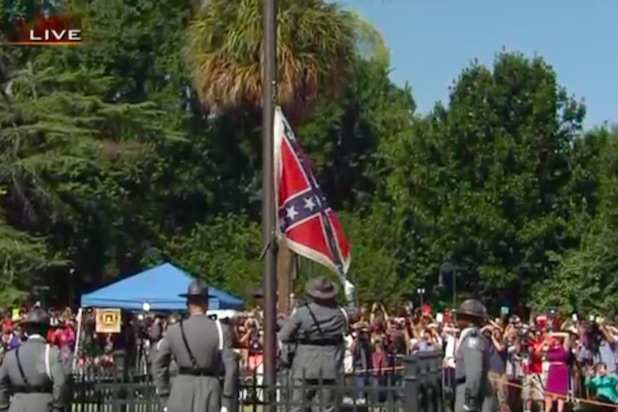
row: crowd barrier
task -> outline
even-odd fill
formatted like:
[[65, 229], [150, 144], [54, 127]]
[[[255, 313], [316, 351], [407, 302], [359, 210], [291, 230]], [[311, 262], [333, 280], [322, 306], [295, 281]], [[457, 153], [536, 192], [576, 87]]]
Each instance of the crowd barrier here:
[[[284, 412], [312, 407], [320, 408], [320, 404], [325, 401], [318, 395], [311, 403], [305, 400], [307, 395], [313, 392], [322, 393], [325, 388], [335, 393], [337, 411], [369, 411], [396, 412], [403, 411], [444, 412], [442, 385], [442, 352], [432, 352], [398, 359], [398, 365], [380, 370], [358, 370], [335, 383], [319, 380], [309, 383], [291, 377], [288, 371], [281, 371], [278, 375], [277, 383], [268, 402], [276, 405], [278, 411]], [[132, 368], [116, 367], [108, 370], [88, 371], [72, 377], [70, 387], [69, 411], [74, 412], [163, 412], [150, 376], [143, 374]], [[261, 412], [267, 399], [267, 390], [264, 386], [262, 376], [256, 373], [244, 376], [239, 383], [238, 410], [242, 412]]]
[[[452, 409], [454, 398], [454, 375], [443, 368], [443, 352], [429, 352], [397, 358], [390, 368], [374, 369], [359, 369], [347, 374], [342, 380], [334, 384], [318, 381], [310, 385], [293, 379], [286, 370], [279, 373], [271, 402], [276, 404], [278, 411], [284, 412], [312, 406], [319, 408], [322, 401], [319, 397], [311, 404], [301, 399], [312, 391], [320, 392], [326, 386], [336, 393], [336, 409], [342, 411], [370, 411], [391, 412], [400, 411], [441, 412]], [[114, 368], [106, 371], [87, 371], [71, 379], [69, 412], [163, 412], [150, 375], [141, 373], [136, 368]], [[262, 412], [267, 396], [259, 370], [243, 375], [239, 383], [238, 410], [242, 412]], [[570, 406], [585, 410], [616, 411], [616, 405], [587, 398], [546, 393], [566, 400]], [[523, 387], [518, 381], [508, 381], [508, 408], [512, 412], [522, 411], [521, 391]]]

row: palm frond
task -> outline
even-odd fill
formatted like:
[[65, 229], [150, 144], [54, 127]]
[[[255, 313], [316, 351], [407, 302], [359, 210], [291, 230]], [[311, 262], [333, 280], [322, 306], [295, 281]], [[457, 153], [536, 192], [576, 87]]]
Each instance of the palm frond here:
[[[351, 63], [355, 56], [357, 42], [354, 17], [337, 5], [318, 0], [280, 0], [278, 14], [278, 103], [283, 106], [287, 113], [306, 113], [319, 97], [338, 96]], [[220, 0], [210, 0], [199, 9], [188, 30], [186, 55], [198, 94], [204, 105], [224, 110], [241, 106], [262, 107], [262, 80], [261, 65], [263, 44], [261, 11], [263, 3], [259, 0], [242, 0], [235, 2]]]

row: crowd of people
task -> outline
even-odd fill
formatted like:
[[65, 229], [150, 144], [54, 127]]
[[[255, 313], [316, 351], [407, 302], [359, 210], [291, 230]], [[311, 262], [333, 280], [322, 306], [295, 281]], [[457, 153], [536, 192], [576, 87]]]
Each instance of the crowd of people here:
[[[68, 307], [61, 310], [55, 309], [48, 310], [51, 326], [46, 337], [48, 342], [58, 347], [60, 351], [63, 362], [69, 365], [71, 361], [76, 341], [76, 319], [72, 310]], [[0, 311], [0, 323], [2, 326], [2, 334], [0, 340], [0, 358], [7, 352], [18, 347], [26, 338], [21, 327], [21, 323], [26, 317], [30, 310], [24, 307], [10, 311]]]
[[[531, 410], [534, 406], [548, 412], [555, 406], [558, 412], [563, 412], [566, 402], [579, 399], [591, 399], [608, 404], [618, 404], [618, 328], [601, 316], [591, 316], [583, 319], [574, 314], [564, 320], [554, 310], [524, 320], [517, 316], [504, 314], [488, 321], [482, 331], [490, 345], [490, 380], [500, 402], [506, 407], [513, 392], [520, 394], [524, 410]], [[391, 313], [378, 302], [361, 308], [358, 320], [352, 324], [345, 340], [344, 372], [349, 376], [361, 373], [379, 382], [381, 377], [397, 373], [402, 355], [431, 351], [444, 351], [443, 367], [446, 387], [450, 386], [454, 378], [455, 358], [458, 336], [454, 312], [435, 313], [428, 304], [415, 308], [408, 304]], [[137, 345], [147, 347], [162, 337], [167, 323], [178, 321], [178, 314], [167, 317], [150, 314], [126, 317], [122, 335], [97, 334], [93, 325], [93, 315], [86, 312], [82, 334], [84, 348], [95, 347], [80, 355], [79, 365], [113, 366], [112, 352], [119, 347]], [[263, 338], [261, 310], [257, 308], [251, 311], [240, 312], [221, 320], [229, 325], [242, 371], [247, 375], [261, 373]], [[46, 340], [59, 348], [64, 362], [70, 366], [77, 339], [76, 318], [71, 308], [62, 310], [50, 310], [51, 327]], [[1, 355], [20, 345], [24, 338], [19, 323], [28, 311], [24, 310], [0, 313], [2, 328], [0, 351]]]
[[[549, 412], [554, 406], [558, 412], [563, 412], [566, 402], [578, 402], [583, 399], [594, 400], [603, 404], [618, 404], [618, 328], [601, 316], [592, 316], [582, 319], [573, 314], [565, 320], [552, 310], [523, 320], [519, 316], [506, 314], [489, 320], [482, 331], [490, 347], [490, 381], [502, 407], [507, 408], [513, 394], [520, 397], [525, 412], [535, 408]], [[381, 303], [361, 308], [360, 318], [351, 327], [346, 339], [344, 370], [347, 375], [371, 373], [377, 383], [383, 377], [400, 371], [401, 356], [421, 352], [444, 351], [443, 367], [446, 387], [454, 385], [455, 353], [459, 332], [452, 312], [434, 313], [429, 305], [414, 308], [409, 304], [392, 314]], [[262, 340], [260, 312], [244, 312], [231, 320], [244, 371], [260, 372]]]

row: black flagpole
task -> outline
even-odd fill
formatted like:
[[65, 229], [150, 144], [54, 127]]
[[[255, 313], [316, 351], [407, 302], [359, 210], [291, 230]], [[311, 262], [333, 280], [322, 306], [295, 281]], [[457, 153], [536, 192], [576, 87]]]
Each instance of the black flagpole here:
[[273, 148], [274, 142], [274, 117], [275, 109], [277, 66], [276, 43], [277, 23], [276, 19], [277, 11], [277, 0], [263, 0], [263, 54], [262, 79], [263, 95], [262, 144], [263, 153], [262, 186], [262, 238], [265, 249], [263, 272], [264, 300], [264, 383], [266, 390], [266, 412], [276, 412], [276, 358], [278, 346], [276, 336], [276, 305], [277, 299], [276, 248], [275, 229], [276, 221], [275, 208]]

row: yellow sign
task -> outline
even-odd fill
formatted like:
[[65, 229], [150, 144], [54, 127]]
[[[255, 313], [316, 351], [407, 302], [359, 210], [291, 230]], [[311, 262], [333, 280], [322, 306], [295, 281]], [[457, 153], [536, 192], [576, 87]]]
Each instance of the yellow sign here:
[[95, 309], [96, 319], [96, 333], [120, 333], [121, 329], [121, 313], [120, 309]]
[[11, 317], [12, 321], [18, 321], [21, 319], [21, 315], [20, 310], [19, 308], [13, 308], [12, 311], [12, 315]]

